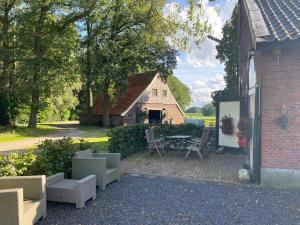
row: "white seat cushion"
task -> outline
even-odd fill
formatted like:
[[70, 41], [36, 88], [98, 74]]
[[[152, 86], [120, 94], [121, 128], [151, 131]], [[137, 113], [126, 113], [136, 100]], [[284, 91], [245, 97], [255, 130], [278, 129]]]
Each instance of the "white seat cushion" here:
[[77, 180], [65, 179], [63, 180], [62, 180], [49, 186], [46, 187], [49, 188], [54, 188], [63, 189], [74, 190], [78, 182]]

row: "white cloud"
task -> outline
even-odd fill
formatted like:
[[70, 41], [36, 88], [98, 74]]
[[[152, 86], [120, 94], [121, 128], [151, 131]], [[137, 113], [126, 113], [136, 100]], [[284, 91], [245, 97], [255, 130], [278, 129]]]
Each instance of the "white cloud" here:
[[[203, 42], [201, 49], [195, 46], [191, 47], [191, 52], [183, 53], [178, 57], [178, 65], [174, 73], [181, 81], [189, 86], [192, 94], [192, 106], [202, 106], [207, 103], [211, 102], [211, 92], [225, 88], [225, 82], [222, 74], [224, 73], [224, 65], [220, 64], [216, 57], [217, 52], [215, 47], [216, 43], [210, 40], [207, 40]], [[216, 0], [212, 3], [209, 3], [208, 0], [202, 0], [206, 11], [206, 16], [211, 24], [213, 33], [212, 35], [218, 38], [222, 38], [222, 28], [227, 20], [229, 19], [232, 13], [233, 9], [237, 2], [237, 0]], [[176, 13], [176, 7], [173, 5], [169, 5], [168, 9]], [[184, 19], [186, 15], [182, 13], [181, 18]], [[173, 1], [171, 4], [175, 4]]]
[[[231, 15], [234, 7], [238, 0], [218, 0], [214, 3], [212, 3], [207, 0], [202, 0], [202, 5], [205, 13], [204, 17], [208, 19], [208, 21], [212, 28], [212, 35], [218, 38], [222, 38], [222, 28]], [[197, 68], [201, 68], [206, 67], [210, 68], [214, 67], [220, 63], [216, 58], [217, 51], [215, 47], [216, 43], [210, 40], [205, 40], [200, 48], [191, 41], [190, 44], [190, 50], [187, 54], [187, 60], [193, 67]], [[176, 14], [178, 21], [185, 21], [187, 18], [187, 7], [179, 8], [178, 2], [172, 2], [167, 4], [165, 8], [165, 14]]]
[[225, 83], [223, 75], [215, 75], [214, 77], [201, 79], [202, 80], [197, 80], [190, 86], [192, 97], [193, 100], [192, 105], [197, 106], [202, 106], [210, 102], [211, 102], [211, 92], [222, 89], [225, 87]]

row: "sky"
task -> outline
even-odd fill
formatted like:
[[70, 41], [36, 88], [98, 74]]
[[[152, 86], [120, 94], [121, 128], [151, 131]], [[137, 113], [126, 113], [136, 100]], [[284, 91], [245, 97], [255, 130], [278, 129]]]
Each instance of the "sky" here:
[[[202, 48], [192, 48], [192, 50], [185, 53], [181, 51], [177, 58], [177, 67], [174, 71], [174, 75], [181, 81], [189, 87], [191, 92], [192, 100], [191, 106], [202, 106], [210, 102], [211, 102], [211, 92], [225, 88], [224, 75], [224, 66], [215, 58], [217, 53], [215, 46], [217, 44], [210, 40], [205, 40], [201, 47]], [[218, 38], [222, 38], [222, 28], [226, 22], [231, 16], [233, 9], [237, 2], [237, 0], [217, 0], [212, 3], [207, 0], [202, 0], [208, 20], [212, 27], [212, 35]], [[177, 1], [172, 1], [166, 6], [171, 8]], [[176, 0], [181, 4], [186, 4], [184, 0]]]

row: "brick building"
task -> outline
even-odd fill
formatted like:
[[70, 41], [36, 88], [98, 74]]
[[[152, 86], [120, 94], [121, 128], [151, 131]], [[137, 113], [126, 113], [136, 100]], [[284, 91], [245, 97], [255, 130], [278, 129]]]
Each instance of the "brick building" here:
[[251, 142], [250, 145], [250, 162], [254, 178], [259, 181], [264, 185], [288, 188], [300, 188], [300, 9], [300, 2], [295, 0], [239, 0], [239, 33], [238, 90], [239, 94], [245, 97], [247, 101], [248, 115], [253, 121]]
[[[167, 84], [160, 77], [159, 73], [153, 72], [148, 72], [132, 76], [128, 78], [128, 85], [126, 91], [116, 98], [116, 102], [112, 103], [110, 110], [110, 115], [111, 125], [114, 126], [131, 124], [142, 123], [158, 124], [165, 123], [180, 124], [184, 122], [184, 114], [180, 107], [173, 96]], [[97, 96], [93, 106], [93, 123], [101, 126], [103, 118], [103, 96]], [[88, 120], [87, 115], [84, 111], [80, 116], [80, 124], [86, 124]]]

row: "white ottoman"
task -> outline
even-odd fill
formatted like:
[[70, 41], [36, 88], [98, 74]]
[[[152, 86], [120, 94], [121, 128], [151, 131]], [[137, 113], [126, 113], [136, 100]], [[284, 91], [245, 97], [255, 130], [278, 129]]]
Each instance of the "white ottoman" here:
[[46, 197], [48, 201], [64, 202], [71, 203], [75, 203], [77, 208], [81, 208], [85, 206], [85, 202], [92, 198], [94, 201], [96, 198], [96, 175], [90, 175], [80, 180], [64, 179], [64, 173], [58, 173], [47, 178], [46, 185]]

